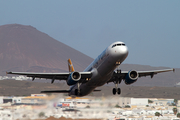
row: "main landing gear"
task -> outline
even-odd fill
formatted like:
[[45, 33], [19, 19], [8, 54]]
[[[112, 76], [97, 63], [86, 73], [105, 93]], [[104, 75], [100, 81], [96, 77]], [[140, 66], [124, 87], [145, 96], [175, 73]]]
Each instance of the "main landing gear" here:
[[117, 87], [118, 85], [118, 83], [115, 83], [115, 88], [113, 88], [112, 92], [114, 96], [116, 93], [120, 95], [121, 93], [121, 89]]
[[[117, 94], [116, 93], [120, 95], [121, 94], [121, 90], [122, 89], [118, 88], [118, 84], [120, 84], [122, 80], [122, 77], [118, 77], [114, 78], [115, 89], [114, 87], [112, 91], [113, 95]], [[116, 74], [121, 74], [121, 70], [117, 70]]]
[[112, 91], [114, 96], [116, 93], [120, 95], [121, 93], [121, 89], [119, 88], [113, 88], [113, 89]]
[[79, 89], [80, 90], [76, 89], [75, 90], [75, 95], [78, 96], [76, 95], [81, 95], [81, 90]]
[[113, 83], [115, 84], [115, 88], [113, 88], [112, 92], [114, 96], [116, 93], [119, 95], [121, 94], [121, 90], [122, 89], [118, 88], [118, 82], [120, 83], [120, 81], [116, 81]]

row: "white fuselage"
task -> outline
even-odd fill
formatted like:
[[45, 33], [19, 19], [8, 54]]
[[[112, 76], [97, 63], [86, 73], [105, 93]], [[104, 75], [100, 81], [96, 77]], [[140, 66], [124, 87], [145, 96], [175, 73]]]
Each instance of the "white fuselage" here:
[[[123, 42], [119, 42], [119, 41], [112, 44], [103, 51], [88, 67], [84, 70], [85, 72], [90, 71], [92, 72], [92, 76], [90, 80], [87, 82], [80, 84], [79, 89], [80, 87], [81, 93], [81, 94], [75, 96], [84, 96], [92, 92], [96, 87], [101, 86], [108, 82], [111, 78], [115, 69], [125, 60], [128, 55], [128, 49]], [[69, 95], [71, 96], [75, 95], [75, 89], [79, 88], [78, 87], [78, 84], [74, 84], [76, 85], [72, 86]]]

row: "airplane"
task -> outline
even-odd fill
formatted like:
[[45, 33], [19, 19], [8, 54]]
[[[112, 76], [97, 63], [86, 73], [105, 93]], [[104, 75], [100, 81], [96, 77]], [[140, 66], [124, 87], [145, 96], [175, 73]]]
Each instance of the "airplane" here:
[[155, 75], [159, 73], [173, 71], [176, 69], [151, 70], [153, 71], [135, 71], [137, 70], [123, 71], [117, 69], [117, 68], [127, 57], [129, 52], [127, 47], [124, 42], [118, 41], [113, 43], [104, 50], [87, 68], [82, 72], [75, 71], [75, 70], [71, 61], [71, 59], [68, 59], [68, 62], [69, 72], [65, 73], [43, 73], [23, 72], [7, 72], [7, 74], [24, 75], [28, 77], [32, 77], [33, 82], [35, 78], [39, 78], [52, 79], [51, 83], [54, 83], [55, 80], [65, 80], [70, 87], [70, 89], [68, 90], [61, 90], [45, 91], [41, 91], [41, 93], [68, 93], [70, 97], [71, 96], [75, 96], [80, 97], [85, 96], [89, 94], [94, 91], [99, 91], [101, 90], [96, 90], [96, 88], [102, 86], [107, 83], [114, 82], [115, 86], [112, 91], [113, 95], [117, 94], [121, 94], [121, 89], [117, 87], [119, 86], [117, 85], [121, 83], [122, 79], [125, 83], [127, 85], [134, 84], [132, 83], [136, 82], [139, 77], [143, 77], [150, 76], [152, 79], [154, 75]]

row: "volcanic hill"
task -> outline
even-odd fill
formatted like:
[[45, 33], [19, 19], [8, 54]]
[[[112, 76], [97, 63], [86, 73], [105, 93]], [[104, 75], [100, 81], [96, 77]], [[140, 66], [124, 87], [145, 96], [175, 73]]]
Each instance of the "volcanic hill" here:
[[93, 60], [93, 59], [82, 53], [58, 41], [54, 39], [48, 35], [39, 31], [35, 28], [31, 26], [22, 25], [18, 24], [8, 24], [10, 25], [6, 25], [0, 26], [0, 75], [5, 75], [5, 71], [20, 71], [47, 72], [63, 72], [68, 70], [67, 61], [68, 58], [72, 58], [71, 59], [76, 70], [81, 71], [85, 69]]

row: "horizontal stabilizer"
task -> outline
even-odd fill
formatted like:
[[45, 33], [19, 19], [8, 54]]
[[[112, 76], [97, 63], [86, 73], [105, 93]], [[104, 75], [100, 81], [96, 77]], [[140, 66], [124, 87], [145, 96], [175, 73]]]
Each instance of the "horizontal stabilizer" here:
[[69, 93], [69, 90], [54, 90], [52, 91], [41, 91], [41, 93]]
[[98, 92], [102, 90], [100, 90], [93, 90], [93, 92]]

